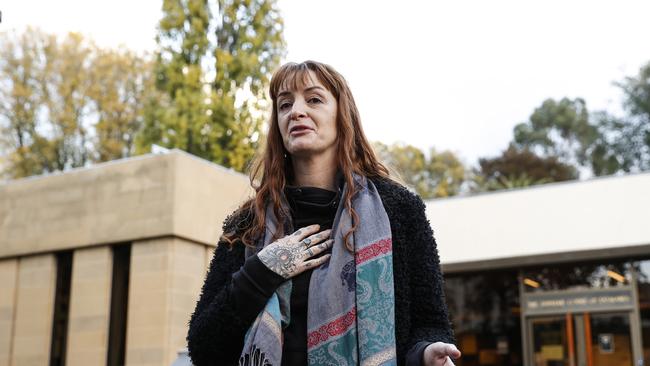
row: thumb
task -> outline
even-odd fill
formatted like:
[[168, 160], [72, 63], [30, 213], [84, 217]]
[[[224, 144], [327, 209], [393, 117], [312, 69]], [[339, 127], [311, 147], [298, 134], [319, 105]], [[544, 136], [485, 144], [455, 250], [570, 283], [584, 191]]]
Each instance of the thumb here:
[[447, 344], [445, 348], [445, 350], [446, 354], [450, 356], [451, 358], [456, 359], [460, 357], [461, 356], [461, 352], [459, 351], [455, 345], [451, 344]]

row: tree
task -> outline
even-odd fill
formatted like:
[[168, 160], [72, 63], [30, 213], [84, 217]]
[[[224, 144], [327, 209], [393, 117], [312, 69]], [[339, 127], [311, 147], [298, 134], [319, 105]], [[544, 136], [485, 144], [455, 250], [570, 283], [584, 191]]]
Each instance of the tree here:
[[20, 35], [4, 33], [0, 37], [0, 147], [4, 156], [3, 175], [9, 178], [16, 178], [62, 170], [88, 165], [92, 162], [109, 160], [133, 155], [133, 136], [141, 129], [144, 99], [150, 89], [151, 74], [148, 59], [124, 50], [101, 49], [79, 34], [72, 33], [62, 38], [47, 34], [35, 29], [29, 29]]
[[[160, 33], [157, 38], [161, 49], [157, 57], [157, 89], [165, 96], [158, 105], [152, 105], [147, 112], [146, 125], [138, 144], [141, 151], [146, 151], [152, 143], [180, 148], [214, 162], [243, 171], [255, 152], [266, 110], [265, 90], [272, 70], [276, 68], [285, 52], [285, 44], [282, 36], [283, 24], [274, 0], [220, 0], [216, 12], [216, 19], [212, 19], [212, 12], [206, 0], [164, 0], [163, 5], [164, 16], [160, 23]], [[211, 43], [209, 33], [214, 24], [216, 43]]]
[[94, 130], [96, 135], [94, 143], [93, 156], [93, 161], [105, 161], [127, 157], [135, 154], [135, 140], [137, 135], [143, 127], [144, 114], [147, 103], [153, 104], [153, 98], [157, 97], [153, 92], [154, 82], [152, 70], [152, 62], [146, 57], [142, 57], [126, 49], [97, 49], [89, 68], [91, 84], [88, 92], [93, 104], [97, 119]]
[[14, 178], [66, 169], [85, 165], [90, 159], [88, 126], [83, 122], [89, 110], [89, 101], [87, 94], [89, 83], [87, 68], [92, 45], [79, 34], [71, 33], [60, 42], [56, 37], [34, 29], [29, 29], [21, 36], [2, 34], [2, 61], [0, 65], [0, 83], [3, 87], [0, 95], [3, 134], [3, 150], [8, 151], [8, 166], [4, 174]]
[[220, 0], [217, 30], [217, 46], [214, 51], [216, 76], [212, 85], [213, 97], [211, 106], [214, 112], [211, 116], [214, 122], [222, 128], [217, 134], [219, 140], [214, 149], [222, 154], [222, 158], [216, 162], [242, 170], [248, 165], [256, 150], [262, 124], [266, 117], [267, 103], [266, 91], [271, 73], [279, 64], [281, 59], [286, 53], [286, 44], [283, 37], [284, 24], [275, 0]]
[[615, 116], [605, 111], [599, 111], [594, 113], [593, 117], [597, 122], [597, 127], [599, 131], [598, 138], [594, 143], [590, 158], [591, 162], [591, 168], [595, 176], [600, 176], [614, 174], [621, 171], [626, 172], [630, 172], [634, 163], [633, 153], [633, 147], [628, 143], [632, 140], [627, 136], [631, 134], [626, 119]]
[[91, 107], [88, 93], [90, 82], [88, 66], [94, 46], [79, 33], [71, 33], [59, 43], [55, 37], [51, 37], [45, 54], [47, 71], [43, 75], [43, 103], [46, 107], [48, 112], [47, 118], [53, 127], [53, 133], [49, 140], [54, 146], [54, 170], [63, 170], [74, 167], [82, 167], [91, 161], [91, 143], [89, 135], [91, 127], [86, 118], [89, 114]]
[[599, 129], [590, 122], [590, 117], [584, 100], [580, 98], [573, 99], [564, 98], [559, 101], [548, 99], [543, 102], [541, 106], [535, 109], [528, 121], [517, 125], [513, 130], [515, 147], [528, 149], [541, 157], [556, 157], [563, 163], [590, 169], [591, 163], [590, 157], [595, 142], [599, 137]]
[[458, 194], [466, 178], [466, 169], [456, 155], [449, 151], [437, 152], [434, 148], [430, 149], [428, 158], [421, 150], [414, 146], [398, 143], [389, 146], [376, 141], [373, 146], [379, 158], [393, 170], [406, 184], [414, 189], [424, 199], [439, 197], [446, 197]]
[[625, 171], [641, 171], [650, 170], [650, 62], [640, 69], [638, 75], [631, 77], [626, 77], [624, 81], [616, 84], [621, 88], [624, 94], [624, 99], [623, 104], [626, 114], [625, 119], [613, 119], [610, 131], [620, 131], [620, 138], [614, 144], [621, 157], [622, 164]]
[[575, 168], [569, 165], [561, 163], [557, 157], [541, 157], [527, 149], [521, 149], [511, 144], [499, 157], [479, 159], [479, 170], [474, 173], [474, 191], [490, 191], [510, 188], [525, 187], [540, 184], [577, 179], [577, 172]]
[[467, 170], [459, 158], [452, 152], [447, 150], [439, 152], [434, 149], [436, 148], [431, 148], [429, 152], [429, 157], [426, 170], [428, 175], [427, 178], [429, 189], [433, 190], [433, 197], [447, 197], [459, 194], [462, 186], [467, 178]]
[[3, 174], [11, 178], [23, 177], [28, 175], [41, 173], [44, 169], [42, 161], [43, 151], [48, 148], [45, 140], [37, 130], [37, 126], [41, 96], [39, 88], [41, 75], [44, 67], [41, 55], [47, 41], [45, 34], [29, 29], [21, 35], [5, 33], [0, 34], [0, 136], [1, 150], [5, 158], [3, 165]]
[[162, 6], [164, 14], [159, 24], [159, 33], [156, 38], [159, 47], [155, 62], [156, 86], [159, 96], [156, 103], [147, 104], [147, 111], [145, 115], [145, 126], [142, 133], [138, 138], [138, 152], [147, 152], [153, 142], [171, 148], [176, 147], [206, 159], [211, 159], [209, 139], [206, 133], [206, 127], [208, 123], [208, 109], [206, 103], [207, 95], [204, 91], [205, 78], [201, 62], [206, 56], [209, 47], [208, 34], [210, 15], [207, 0], [164, 0]]

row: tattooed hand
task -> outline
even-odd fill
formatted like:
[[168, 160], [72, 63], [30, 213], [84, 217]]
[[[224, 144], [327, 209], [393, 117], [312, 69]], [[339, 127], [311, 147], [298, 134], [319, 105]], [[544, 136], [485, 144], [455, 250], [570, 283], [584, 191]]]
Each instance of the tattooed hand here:
[[268, 245], [257, 254], [257, 255], [264, 265], [274, 272], [280, 275], [286, 279], [293, 277], [311, 268], [317, 267], [325, 262], [329, 259], [330, 253], [314, 259], [309, 259], [319, 254], [332, 247], [333, 243], [333, 239], [328, 239], [332, 230], [326, 230], [318, 233], [319, 225], [312, 225], [300, 229], [291, 234]]

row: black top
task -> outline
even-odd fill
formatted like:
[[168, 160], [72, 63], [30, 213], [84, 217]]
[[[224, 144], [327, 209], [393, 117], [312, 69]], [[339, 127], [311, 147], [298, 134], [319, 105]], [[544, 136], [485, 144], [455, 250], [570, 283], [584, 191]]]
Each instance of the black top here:
[[[284, 342], [282, 358], [282, 365], [307, 365], [307, 309], [310, 279], [314, 269], [310, 269], [292, 278], [292, 289], [290, 303], [291, 318], [289, 325], [284, 331]], [[331, 229], [339, 200], [339, 192], [312, 187], [290, 187], [284, 190], [291, 209], [294, 230], [314, 224], [320, 224], [320, 231]]]
[[[373, 180], [389, 218], [393, 243], [396, 342], [398, 365], [421, 365], [424, 348], [432, 342], [441, 341], [450, 343], [454, 342], [444, 298], [443, 281], [439, 266], [439, 260], [432, 232], [425, 215], [425, 206], [421, 199], [401, 186], [384, 179]], [[225, 242], [220, 242], [216, 249], [198, 302], [190, 320], [187, 339], [189, 353], [194, 365], [199, 366], [216, 364], [236, 365], [243, 346], [244, 335], [269, 298], [284, 279], [268, 269], [254, 256], [244, 261], [244, 246], [238, 241], [231, 250]], [[306, 355], [306, 308], [309, 279], [307, 274], [303, 282], [294, 277], [292, 297], [291, 322], [302, 329], [294, 334], [288, 327], [284, 333], [286, 340], [283, 352], [297, 344], [303, 344], [302, 361]], [[252, 217], [249, 213], [237, 212], [224, 221], [224, 231], [241, 230], [249, 225]], [[301, 293], [304, 315], [297, 313], [300, 301], [294, 306], [295, 298]], [[296, 228], [300, 227], [300, 209], [293, 213]]]

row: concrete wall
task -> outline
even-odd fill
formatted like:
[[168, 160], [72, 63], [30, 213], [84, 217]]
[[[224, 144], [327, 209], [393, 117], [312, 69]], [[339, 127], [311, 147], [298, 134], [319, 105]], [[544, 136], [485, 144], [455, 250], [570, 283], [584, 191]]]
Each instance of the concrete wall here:
[[10, 366], [49, 366], [49, 354], [51, 343], [52, 326], [56, 284], [56, 257], [50, 254], [20, 258], [18, 269], [17, 298], [16, 298], [12, 356], [10, 362]]
[[0, 185], [0, 258], [4, 258], [36, 253], [45, 253], [57, 250], [167, 236], [182, 237], [213, 246], [221, 233], [221, 223], [225, 217], [251, 194], [247, 177], [175, 149], [170, 154], [148, 155], [106, 163], [91, 167], [58, 174], [21, 179]]
[[66, 357], [66, 366], [100, 365], [105, 364], [108, 346], [108, 342], [112, 272], [112, 252], [110, 246], [76, 249], [73, 256], [68, 333]]
[[0, 260], [0, 365], [9, 365], [10, 363], [13, 338], [12, 339], [14, 325], [15, 305], [17, 289], [18, 267], [18, 259], [7, 259], [5, 260]]
[[169, 365], [176, 359], [178, 351], [186, 346], [185, 337], [187, 333], [187, 325], [199, 294], [205, 272], [206, 251], [205, 246], [178, 239], [167, 238], [133, 243], [131, 257], [131, 269], [129, 289], [129, 306], [127, 326], [126, 364], [130, 366]]
[[111, 244], [131, 243], [131, 258], [126, 340], [126, 364], [130, 366], [143, 365], [169, 366], [184, 347], [188, 321], [193, 310], [225, 218], [251, 194], [247, 177], [175, 149], [167, 154], [136, 157], [57, 174], [27, 178], [0, 184], [0, 365], [49, 365], [53, 314], [56, 286], [56, 251], [73, 249], [72, 272], [66, 360], [66, 365], [102, 365], [106, 363], [108, 345], [113, 257]]

